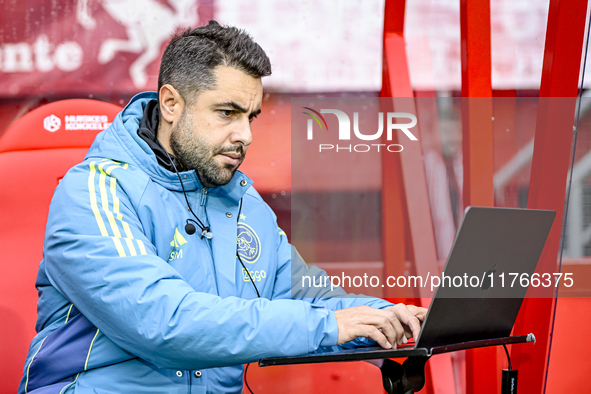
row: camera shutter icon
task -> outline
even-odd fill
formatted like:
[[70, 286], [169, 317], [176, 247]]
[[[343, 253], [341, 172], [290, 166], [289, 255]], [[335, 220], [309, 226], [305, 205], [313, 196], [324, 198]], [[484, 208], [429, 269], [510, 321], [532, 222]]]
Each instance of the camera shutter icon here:
[[58, 117], [52, 114], [44, 118], [43, 123], [43, 127], [50, 132], [54, 132], [60, 129], [61, 125], [61, 119]]

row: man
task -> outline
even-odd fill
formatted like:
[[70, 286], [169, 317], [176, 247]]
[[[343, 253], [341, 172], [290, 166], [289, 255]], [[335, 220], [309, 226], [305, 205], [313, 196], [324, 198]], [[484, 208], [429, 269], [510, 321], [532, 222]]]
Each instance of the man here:
[[243, 31], [211, 22], [206, 26], [187, 31], [172, 39], [163, 56], [157, 93], [137, 94], [108, 129], [98, 135], [83, 162], [70, 170], [56, 190], [50, 208], [44, 250], [37, 280], [39, 295], [37, 330], [26, 361], [19, 393], [206, 393], [241, 393], [243, 365], [264, 357], [298, 355], [336, 344], [366, 345], [368, 337], [387, 349], [418, 335], [425, 309], [391, 304], [375, 298], [346, 297], [341, 288], [330, 292], [323, 289], [292, 289], [292, 275], [326, 275], [315, 267], [307, 268], [276, 224], [276, 218], [251, 185], [252, 181], [237, 170], [252, 140], [251, 123], [260, 112], [262, 97], [261, 77], [271, 74], [270, 62], [262, 49]]

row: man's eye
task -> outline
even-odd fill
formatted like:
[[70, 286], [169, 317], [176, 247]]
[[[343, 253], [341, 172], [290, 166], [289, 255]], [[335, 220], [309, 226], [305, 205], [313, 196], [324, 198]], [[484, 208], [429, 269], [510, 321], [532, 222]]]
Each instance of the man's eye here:
[[249, 122], [252, 123], [255, 118], [256, 120], [257, 116], [255, 115], [253, 115], [249, 117]]
[[232, 116], [234, 111], [230, 110], [220, 110], [220, 112], [223, 117], [227, 117], [228, 118]]

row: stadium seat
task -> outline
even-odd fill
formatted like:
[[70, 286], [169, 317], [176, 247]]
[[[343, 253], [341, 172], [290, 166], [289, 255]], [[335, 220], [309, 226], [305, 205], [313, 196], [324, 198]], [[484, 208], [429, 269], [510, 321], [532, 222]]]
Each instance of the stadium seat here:
[[31, 339], [35, 334], [37, 294], [34, 284], [42, 254], [43, 242], [48, 209], [55, 188], [70, 167], [81, 161], [97, 133], [107, 127], [121, 108], [113, 104], [87, 99], [73, 99], [55, 102], [36, 109], [16, 121], [0, 138], [0, 273], [0, 335], [3, 339], [0, 343], [0, 394], [15, 394], [21, 377], [25, 359]]

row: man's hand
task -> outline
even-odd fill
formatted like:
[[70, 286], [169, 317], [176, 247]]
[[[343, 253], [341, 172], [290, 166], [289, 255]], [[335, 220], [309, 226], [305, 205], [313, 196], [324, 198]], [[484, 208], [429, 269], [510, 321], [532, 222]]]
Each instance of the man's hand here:
[[335, 315], [339, 331], [337, 344], [341, 344], [352, 340], [360, 336], [369, 338], [375, 340], [381, 346], [386, 349], [390, 349], [398, 344], [402, 344], [407, 342], [407, 338], [413, 337], [417, 340], [420, 330], [420, 325], [426, 314], [427, 309], [409, 305], [400, 304], [382, 309], [377, 309], [366, 306], [353, 307], [335, 311]]
[[403, 343], [407, 343], [406, 338], [412, 338], [417, 342], [421, 327], [421, 325], [426, 315], [428, 309], [411, 305], [398, 304], [390, 307], [384, 308], [384, 310], [392, 311], [399, 319], [403, 323], [405, 339]]

